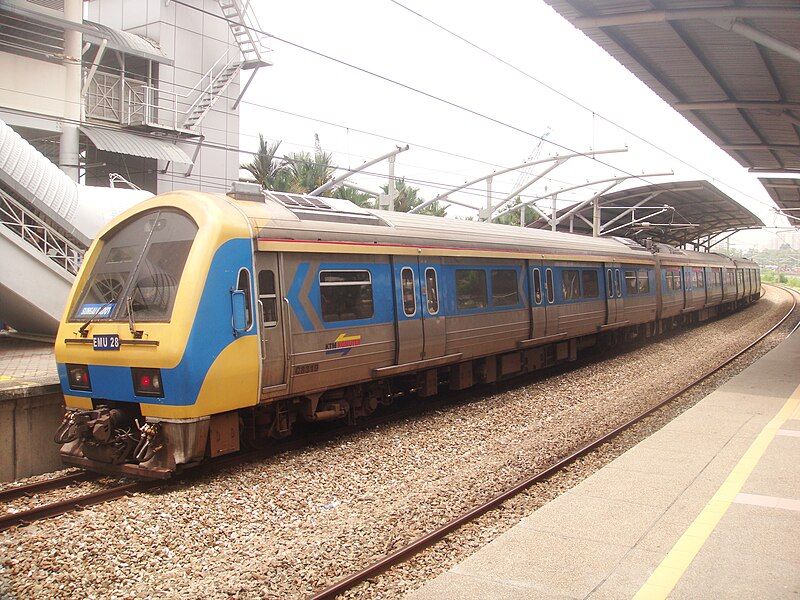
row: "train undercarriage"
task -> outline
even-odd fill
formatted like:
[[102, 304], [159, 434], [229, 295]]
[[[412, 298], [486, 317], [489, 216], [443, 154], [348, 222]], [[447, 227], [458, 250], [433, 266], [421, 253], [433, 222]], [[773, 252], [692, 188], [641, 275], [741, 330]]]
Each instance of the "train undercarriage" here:
[[155, 420], [142, 418], [138, 404], [95, 400], [93, 410], [68, 410], [53, 440], [61, 446], [62, 462], [91, 470], [143, 478], [166, 478], [208, 460], [245, 449], [263, 448], [273, 440], [289, 437], [298, 423], [312, 423], [347, 420], [351, 424], [400, 398], [414, 395], [419, 398], [433, 397], [442, 390], [459, 391], [475, 386], [503, 381], [577, 359], [579, 351], [592, 347], [612, 348], [666, 334], [681, 327], [705, 321], [733, 311], [737, 306], [720, 305], [662, 320], [574, 338], [496, 355], [487, 356], [421, 371], [286, 399], [266, 400], [256, 406], [194, 419]]

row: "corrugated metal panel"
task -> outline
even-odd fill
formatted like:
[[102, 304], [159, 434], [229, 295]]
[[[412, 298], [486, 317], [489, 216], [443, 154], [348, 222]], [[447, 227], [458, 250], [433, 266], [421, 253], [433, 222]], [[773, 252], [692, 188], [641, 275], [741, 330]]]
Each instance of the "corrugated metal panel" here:
[[185, 152], [173, 143], [145, 135], [138, 135], [120, 130], [108, 128], [83, 125], [79, 128], [98, 149], [110, 152], [143, 157], [189, 165], [194, 163]]
[[173, 65], [174, 61], [168, 57], [155, 42], [141, 36], [89, 21], [81, 23], [72, 22], [54, 13], [43, 11], [34, 7], [27, 7], [9, 3], [1, 2], [3, 10], [13, 13], [22, 18], [28, 19], [32, 22], [44, 23], [50, 26], [81, 32], [85, 40], [97, 44], [101, 43], [102, 39], [106, 39], [108, 48], [169, 65]]
[[68, 235], [87, 245], [90, 240], [75, 229], [71, 222], [78, 204], [78, 196], [77, 185], [56, 166], [4, 122], [0, 119], [0, 179], [12, 194], [28, 203], [31, 209], [52, 221]]
[[794, 178], [758, 178], [764, 186], [772, 199], [787, 217], [790, 223], [800, 229], [800, 179]]
[[104, 39], [108, 39], [108, 47], [130, 54], [165, 64], [172, 65], [173, 63], [155, 42], [149, 39], [126, 31], [115, 29], [99, 23], [84, 20], [84, 26], [90, 30], [83, 30], [84, 41], [88, 41], [98, 44]]
[[[756, 0], [663, 0], [656, 2], [632, 0], [545, 0], [559, 13], [579, 28], [670, 104], [722, 101], [745, 102], [750, 101], [800, 103], [800, 70], [796, 61], [700, 18], [666, 21], [582, 27], [576, 20], [581, 17], [603, 17], [625, 13], [642, 13], [660, 10], [712, 8], [763, 8], [766, 3]], [[759, 144], [766, 147], [758, 149], [725, 149], [739, 163], [754, 170], [800, 171], [800, 137], [792, 119], [800, 119], [800, 110], [748, 107], [722, 111], [707, 107], [681, 110], [682, 114], [695, 126], [720, 145]], [[760, 16], [753, 19], [745, 19], [746, 23], [796, 48], [800, 48], [800, 19]], [[800, 10], [796, 0], [771, 0], [768, 7]], [[774, 145], [789, 145], [793, 148], [773, 148]]]
[[[654, 192], [659, 193], [643, 206], [658, 209], [667, 204], [675, 210], [647, 217], [648, 227], [640, 223], [633, 227], [624, 227], [614, 232], [613, 235], [632, 237], [637, 233], [644, 237], [650, 237], [659, 242], [680, 245], [733, 230], [763, 227], [761, 220], [740, 204], [707, 181], [685, 181], [643, 186], [606, 194], [600, 198], [602, 220], [601, 225], [620, 215], [626, 208], [632, 206]], [[576, 218], [573, 224], [574, 232], [591, 234], [591, 226]], [[593, 207], [588, 206], [578, 212], [591, 223]], [[550, 226], [540, 219], [531, 226], [544, 229]], [[692, 224], [692, 227], [683, 228], [671, 227], [674, 223]], [[570, 226], [566, 219], [558, 226], [563, 230]], [[566, 213], [572, 207], [565, 207], [559, 211], [559, 215]], [[624, 217], [611, 226], [623, 225]]]

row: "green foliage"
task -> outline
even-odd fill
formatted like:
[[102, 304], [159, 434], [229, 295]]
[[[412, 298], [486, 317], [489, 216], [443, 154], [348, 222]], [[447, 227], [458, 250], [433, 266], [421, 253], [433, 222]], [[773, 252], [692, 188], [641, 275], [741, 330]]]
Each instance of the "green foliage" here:
[[[520, 210], [515, 210], [505, 214], [499, 218], [498, 218], [496, 222], [501, 224], [519, 226], [520, 224]], [[525, 221], [526, 225], [531, 223], [539, 218], [539, 216], [531, 207], [527, 206], [524, 208], [525, 214]], [[506, 206], [511, 207], [519, 205], [522, 201], [520, 197], [517, 197]], [[505, 206], [501, 210], [505, 210]]]
[[313, 156], [306, 152], [293, 153], [285, 157], [291, 177], [290, 189], [285, 191], [301, 194], [310, 192], [332, 179], [333, 169], [331, 165], [332, 154], [317, 150]]
[[343, 185], [336, 188], [331, 197], [350, 201], [359, 206], [366, 208], [375, 208], [375, 199], [372, 197], [349, 186]]
[[248, 171], [264, 189], [278, 191], [287, 191], [289, 184], [289, 177], [284, 160], [277, 157], [277, 152], [280, 146], [280, 141], [271, 144], [259, 133], [259, 150], [254, 154], [252, 162], [243, 164], [242, 168]]
[[[278, 152], [281, 142], [270, 143], [259, 133], [259, 147], [251, 162], [242, 165], [262, 187], [268, 190], [302, 194], [310, 192], [331, 180], [334, 171], [331, 153], [318, 150], [312, 155], [306, 152], [297, 152], [279, 157]], [[419, 197], [419, 189], [408, 185], [402, 177], [396, 180], [397, 195], [394, 207], [396, 211], [407, 212], [423, 203], [423, 199]], [[346, 185], [340, 185], [323, 196], [345, 199], [365, 208], [376, 208], [377, 200]], [[435, 202], [421, 210], [420, 214], [444, 217], [447, 209]], [[384, 193], [388, 193], [388, 185], [382, 186]]]
[[[400, 178], [395, 181], [395, 185], [398, 193], [394, 203], [394, 210], [400, 212], [408, 212], [425, 201], [418, 196], [419, 189], [407, 185], [404, 178]], [[434, 202], [420, 211], [420, 214], [444, 217], [446, 213], [446, 207], [440, 206], [438, 202]], [[388, 194], [388, 184], [381, 186], [383, 193]]]

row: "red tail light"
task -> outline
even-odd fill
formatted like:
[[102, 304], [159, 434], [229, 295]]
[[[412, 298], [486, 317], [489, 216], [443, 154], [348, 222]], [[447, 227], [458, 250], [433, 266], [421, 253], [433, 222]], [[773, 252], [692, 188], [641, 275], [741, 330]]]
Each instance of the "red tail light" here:
[[135, 394], [139, 396], [160, 397], [164, 397], [163, 388], [163, 383], [159, 369], [132, 368], [133, 381]]
[[91, 384], [87, 365], [83, 365], [67, 364], [67, 370], [69, 386], [71, 389], [83, 391], [91, 391]]

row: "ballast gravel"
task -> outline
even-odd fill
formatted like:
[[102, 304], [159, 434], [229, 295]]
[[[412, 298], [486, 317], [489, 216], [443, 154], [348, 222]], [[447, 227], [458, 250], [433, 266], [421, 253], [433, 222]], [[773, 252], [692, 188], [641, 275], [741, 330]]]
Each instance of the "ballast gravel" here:
[[[204, 477], [184, 486], [170, 486], [0, 533], [0, 597], [84, 598], [300, 598], [352, 572], [446, 522], [627, 419], [728, 356], [759, 335], [789, 307], [787, 293], [769, 286], [760, 303], [739, 313], [555, 376], [522, 379], [465, 393], [459, 403], [339, 439]], [[588, 456], [533, 491], [516, 497], [411, 561], [352, 591], [351, 596], [396, 597], [418, 586], [492, 539], [539, 505], [567, 489], [625, 448], [627, 432], [600, 452]], [[656, 417], [640, 424], [640, 432], [659, 425]]]

